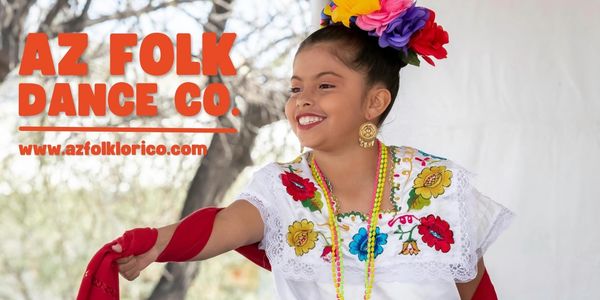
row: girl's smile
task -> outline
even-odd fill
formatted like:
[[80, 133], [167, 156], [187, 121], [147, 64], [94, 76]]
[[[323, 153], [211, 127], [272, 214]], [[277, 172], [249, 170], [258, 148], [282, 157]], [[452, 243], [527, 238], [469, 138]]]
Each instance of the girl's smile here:
[[310, 113], [301, 113], [295, 118], [298, 122], [298, 129], [301, 130], [307, 130], [311, 128], [320, 124], [327, 118]]

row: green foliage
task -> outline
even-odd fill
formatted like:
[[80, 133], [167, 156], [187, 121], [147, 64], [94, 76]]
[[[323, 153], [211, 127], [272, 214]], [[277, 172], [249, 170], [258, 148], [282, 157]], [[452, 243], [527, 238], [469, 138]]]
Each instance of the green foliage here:
[[[75, 167], [64, 161], [56, 161], [42, 166], [33, 179], [29, 180], [4, 172], [0, 172], [0, 217], [3, 229], [0, 233], [0, 271], [3, 275], [0, 281], [0, 289], [10, 299], [74, 299], [87, 264], [95, 252], [103, 245], [119, 236], [128, 229], [147, 226], [158, 227], [177, 221], [187, 190], [187, 180], [192, 178], [199, 161], [179, 165], [174, 169], [153, 161], [154, 171], [169, 174], [172, 179], [168, 184], [151, 185], [139, 179], [142, 166], [123, 168], [124, 163], [112, 157], [112, 162], [105, 162], [94, 172], [78, 172]], [[202, 270], [188, 293], [188, 299], [198, 299], [209, 293], [215, 297], [210, 299], [255, 299], [262, 288], [269, 284], [270, 273], [263, 271], [237, 253], [232, 252], [202, 262]], [[150, 265], [133, 283], [122, 279], [120, 287], [122, 299], [144, 299], [149, 295], [163, 272], [164, 264]], [[69, 183], [74, 177], [83, 186], [86, 182], [93, 183], [85, 188], [69, 188]], [[10, 165], [13, 158], [9, 157], [0, 162], [3, 166]], [[259, 299], [268, 299], [269, 291]], [[147, 164], [152, 161], [148, 158], [142, 158]], [[91, 161], [96, 158], [86, 157]]]

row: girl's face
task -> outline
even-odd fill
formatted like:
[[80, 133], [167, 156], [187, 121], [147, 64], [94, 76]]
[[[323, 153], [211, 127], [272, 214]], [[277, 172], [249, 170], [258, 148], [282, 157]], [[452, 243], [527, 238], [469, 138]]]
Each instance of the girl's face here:
[[290, 84], [290, 96], [285, 107], [285, 113], [292, 129], [299, 139], [301, 144], [310, 148], [322, 150], [351, 145], [358, 145], [358, 133], [360, 125], [368, 119], [368, 111], [364, 108], [365, 86], [365, 80], [364, 75], [347, 67], [332, 54], [329, 49], [335, 45], [331, 43], [319, 43], [303, 49], [296, 55], [293, 65], [293, 74]]

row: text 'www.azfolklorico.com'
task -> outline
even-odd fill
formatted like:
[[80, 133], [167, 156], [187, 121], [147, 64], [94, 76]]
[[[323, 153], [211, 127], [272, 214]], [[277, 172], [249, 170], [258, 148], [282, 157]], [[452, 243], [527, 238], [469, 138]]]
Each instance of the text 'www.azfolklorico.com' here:
[[174, 144], [169, 146], [162, 144], [146, 144], [145, 141], [135, 144], [105, 141], [97, 143], [93, 143], [89, 142], [77, 144], [68, 144], [64, 145], [58, 144], [19, 144], [19, 151], [21, 155], [75, 155], [113, 155], [117, 156], [122, 155], [146, 155], [150, 156], [159, 155], [207, 155], [208, 147], [204, 144]]

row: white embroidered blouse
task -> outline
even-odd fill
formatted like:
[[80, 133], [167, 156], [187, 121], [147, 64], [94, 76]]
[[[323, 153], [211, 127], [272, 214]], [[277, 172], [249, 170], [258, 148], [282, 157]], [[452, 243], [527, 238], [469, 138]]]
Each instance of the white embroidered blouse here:
[[[477, 275], [477, 262], [489, 246], [510, 223], [515, 215], [512, 211], [479, 192], [470, 182], [474, 174], [449, 159], [432, 155], [412, 147], [389, 145], [389, 149], [393, 159], [393, 184], [390, 200], [396, 209], [380, 212], [375, 245], [375, 276], [371, 299], [460, 299], [455, 283], [471, 281]], [[271, 264], [275, 285], [275, 299], [335, 299], [331, 262], [331, 236], [328, 224], [328, 211], [325, 197], [313, 176], [307, 159], [309, 152], [305, 152], [289, 163], [272, 162], [261, 167], [238, 196], [237, 201], [246, 200], [258, 208], [265, 225], [264, 237], [258, 247], [265, 250]], [[364, 291], [367, 231], [367, 219], [359, 212], [350, 212], [336, 216], [341, 230], [345, 299], [363, 299]]]

